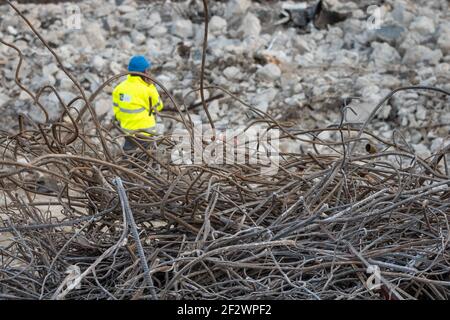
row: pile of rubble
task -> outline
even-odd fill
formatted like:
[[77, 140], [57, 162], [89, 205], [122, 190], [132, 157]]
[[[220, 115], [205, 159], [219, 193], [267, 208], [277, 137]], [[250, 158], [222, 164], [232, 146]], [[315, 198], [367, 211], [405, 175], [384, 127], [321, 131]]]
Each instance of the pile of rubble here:
[[[358, 116], [348, 113], [348, 121], [362, 121], [384, 95], [396, 87], [415, 84], [436, 86], [450, 90], [450, 21], [447, 1], [416, 1], [400, 0], [378, 1], [325, 1], [326, 7], [347, 14], [345, 20], [319, 30], [311, 24], [302, 29], [292, 25], [279, 23], [282, 10], [303, 8], [316, 2], [294, 3], [284, 1], [267, 3], [247, 0], [234, 0], [226, 2], [211, 1], [210, 12], [206, 83], [221, 86], [263, 111], [268, 111], [280, 120], [296, 121], [302, 128], [309, 128], [338, 122], [341, 97], [359, 97], [351, 104]], [[129, 57], [134, 54], [145, 54], [154, 62], [154, 75], [179, 99], [189, 105], [199, 98], [194, 94], [184, 96], [199, 85], [199, 70], [203, 37], [203, 1], [191, 0], [183, 2], [136, 2], [132, 0], [104, 0], [101, 6], [98, 1], [81, 1], [73, 11], [72, 4], [24, 4], [18, 5], [62, 58], [66, 67], [77, 74], [85, 89], [92, 92], [106, 79], [125, 70]], [[383, 136], [392, 136], [393, 129], [401, 127], [414, 148], [423, 155], [435, 150], [447, 136], [450, 120], [449, 106], [443, 99], [406, 92], [389, 101], [377, 116], [380, 120], [374, 129]], [[76, 89], [51, 56], [29, 29], [7, 5], [1, 5], [0, 35], [4, 41], [12, 43], [25, 53], [19, 80], [32, 91], [45, 84], [54, 85], [66, 103], [76, 95]], [[14, 82], [14, 71], [18, 62], [15, 51], [0, 44], [0, 70], [1, 76], [0, 101], [5, 127], [11, 127], [16, 121], [10, 121], [20, 112], [25, 112], [36, 120], [42, 119], [42, 113], [34, 108], [27, 94], [20, 90]], [[212, 101], [209, 106], [213, 119], [226, 126], [232, 126], [246, 122], [247, 116], [238, 103], [225, 99]], [[96, 109], [101, 119], [111, 119], [111, 102], [107, 91], [96, 101]], [[53, 94], [41, 98], [51, 116], [56, 116], [61, 107]], [[200, 110], [191, 110], [205, 121], [207, 116]]]

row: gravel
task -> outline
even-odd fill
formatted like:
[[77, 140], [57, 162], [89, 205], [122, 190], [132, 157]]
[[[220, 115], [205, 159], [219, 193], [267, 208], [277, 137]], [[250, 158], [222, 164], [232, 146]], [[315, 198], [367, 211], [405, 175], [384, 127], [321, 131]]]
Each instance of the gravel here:
[[[285, 1], [260, 2], [247, 0], [210, 1], [209, 39], [205, 78], [207, 84], [222, 86], [263, 111], [269, 112], [275, 119], [292, 120], [305, 129], [340, 122], [339, 104], [331, 103], [345, 96], [360, 97], [351, 104], [357, 115], [348, 112], [347, 121], [364, 121], [375, 105], [391, 90], [401, 86], [422, 84], [450, 89], [450, 18], [447, 1], [405, 0], [384, 0], [383, 9], [385, 13], [379, 29], [371, 30], [367, 28], [368, 16], [364, 2], [329, 0], [325, 1], [332, 10], [351, 13], [347, 20], [320, 30], [312, 27], [301, 29], [276, 24]], [[69, 69], [88, 92], [93, 92], [104, 81], [114, 75], [125, 71], [129, 57], [134, 54], [143, 54], [149, 57], [154, 67], [152, 71], [158, 80], [179, 99], [193, 88], [197, 88], [201, 61], [201, 47], [203, 40], [203, 14], [202, 1], [197, 0], [172, 2], [158, 1], [147, 3], [130, 0], [86, 0], [78, 3], [82, 13], [80, 30], [67, 30], [65, 23], [65, 4], [18, 4], [61, 58], [65, 67]], [[394, 129], [402, 128], [404, 138], [416, 144], [420, 153], [437, 147], [438, 136], [447, 141], [449, 126], [435, 126], [428, 130], [419, 130], [424, 126], [450, 121], [449, 102], [441, 97], [427, 96], [413, 92], [402, 92], [392, 98], [380, 111], [373, 123], [381, 135], [392, 136]], [[60, 69], [57, 63], [7, 5], [0, 5], [0, 38], [24, 50], [24, 59], [20, 75], [21, 83], [35, 93], [44, 84], [54, 85], [63, 95], [64, 102], [68, 103], [77, 93], [76, 88]], [[14, 50], [0, 44], [0, 107], [4, 110], [3, 127], [9, 130], [17, 129], [17, 114], [25, 111], [37, 119], [43, 117], [27, 95], [21, 93], [14, 81], [14, 72], [19, 60]], [[221, 98], [210, 105], [215, 118], [231, 126], [244, 124], [249, 121], [249, 116], [239, 104]], [[94, 105], [102, 121], [112, 121], [112, 112], [108, 106], [112, 87], [107, 86]], [[42, 100], [54, 118], [61, 110], [61, 105], [49, 94], [43, 94]], [[185, 102], [199, 102], [199, 96], [194, 94], [187, 98]], [[191, 111], [204, 119], [201, 108]], [[212, 89], [208, 95], [217, 93]], [[171, 127], [168, 119], [166, 129]], [[307, 1], [308, 6], [316, 1]]]

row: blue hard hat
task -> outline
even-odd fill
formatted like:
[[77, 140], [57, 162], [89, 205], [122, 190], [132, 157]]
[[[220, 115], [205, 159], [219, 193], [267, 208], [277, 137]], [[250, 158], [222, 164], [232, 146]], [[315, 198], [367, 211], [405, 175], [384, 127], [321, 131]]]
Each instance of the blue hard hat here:
[[130, 59], [128, 67], [128, 71], [131, 72], [143, 72], [147, 70], [147, 69], [151, 67], [151, 63], [143, 56], [141, 55], [137, 55], [139, 56], [134, 56]]

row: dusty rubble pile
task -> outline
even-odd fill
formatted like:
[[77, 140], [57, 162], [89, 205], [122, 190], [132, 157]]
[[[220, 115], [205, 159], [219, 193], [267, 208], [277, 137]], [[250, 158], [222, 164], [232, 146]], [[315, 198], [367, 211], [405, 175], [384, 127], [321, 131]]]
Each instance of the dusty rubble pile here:
[[[103, 7], [91, 11], [95, 27], [82, 37], [74, 33], [56, 32], [58, 21], [44, 23], [50, 15], [33, 18], [47, 31], [46, 38], [67, 66], [65, 77], [49, 60], [42, 68], [54, 68], [53, 72], [36, 75], [30, 66], [19, 72], [19, 77], [34, 97], [48, 81], [53, 81], [63, 99], [71, 100], [70, 91], [79, 83], [67, 79], [70, 74], [87, 90], [74, 91], [76, 96], [86, 94], [77, 103], [86, 112], [79, 118], [77, 112], [47, 109], [51, 119], [41, 124], [34, 111], [22, 116], [14, 135], [0, 130], [0, 299], [177, 299], [181, 298], [230, 299], [448, 299], [450, 295], [449, 232], [450, 183], [448, 169], [450, 148], [442, 136], [439, 145], [432, 129], [422, 126], [437, 148], [424, 157], [418, 154], [407, 133], [381, 134], [387, 124], [373, 117], [363, 124], [344, 121], [338, 105], [333, 112], [326, 94], [344, 92], [356, 86], [342, 79], [361, 79], [359, 64], [350, 72], [335, 65], [337, 56], [327, 61], [325, 42], [344, 48], [346, 39], [338, 23], [326, 31], [308, 30], [293, 39], [315, 39], [315, 46], [294, 55], [283, 47], [292, 45], [292, 40], [266, 33], [264, 21], [272, 21], [266, 7], [242, 1], [213, 4], [211, 12], [226, 19], [212, 18], [206, 75], [209, 83], [222, 86], [238, 96], [223, 91], [225, 99], [209, 104], [215, 126], [224, 125], [219, 113], [226, 112], [228, 124], [264, 125], [280, 132], [281, 152], [276, 174], [263, 175], [260, 165], [250, 163], [219, 165], [204, 164], [176, 165], [166, 160], [175, 147], [170, 133], [157, 136], [158, 154], [151, 150], [124, 157], [117, 134], [105, 116], [101, 122], [95, 120], [107, 114], [108, 88], [102, 86], [103, 81], [122, 71], [121, 63], [132, 52], [131, 43], [138, 42], [149, 47], [147, 36], [160, 28], [160, 36], [153, 38], [152, 53], [161, 66], [156, 77], [169, 89], [165, 93], [173, 104], [198, 84], [201, 56], [201, 12], [194, 1], [169, 7], [165, 4], [155, 4], [161, 24], [135, 27], [137, 3], [123, 1], [116, 11]], [[431, 87], [402, 90], [385, 99], [376, 114], [382, 114], [384, 104], [403, 105], [396, 111], [415, 109], [399, 118], [405, 126], [419, 113], [423, 121], [438, 116], [447, 106], [450, 92]], [[11, 64], [22, 51], [33, 56], [27, 43], [32, 34], [21, 27], [8, 25], [6, 35], [0, 41], [14, 51], [4, 50], [9, 62], [4, 65], [5, 87], [23, 97], [23, 91], [12, 85], [12, 76], [18, 70]], [[386, 69], [382, 71], [361, 59], [360, 63], [368, 70], [362, 89], [370, 88], [372, 94], [389, 87], [380, 79], [404, 82], [402, 65], [379, 59]], [[276, 110], [287, 106], [285, 99], [294, 98], [294, 85], [302, 96], [295, 108], [307, 118], [305, 98], [318, 118], [311, 129], [306, 122], [299, 126], [289, 122]], [[172, 126], [181, 126], [192, 133], [194, 111], [183, 110], [171, 118]], [[396, 48], [376, 41], [367, 57], [395, 54]], [[416, 62], [426, 68], [444, 68], [443, 54], [435, 61]], [[265, 106], [258, 103], [259, 91], [269, 92], [274, 99]], [[24, 100], [7, 97], [6, 105], [25, 108]], [[300, 67], [294, 72], [285, 66], [292, 57]], [[357, 111], [377, 105], [371, 104], [350, 104]], [[414, 54], [407, 51], [403, 57], [411, 68]], [[174, 12], [184, 12], [183, 19], [173, 20]], [[95, 45], [102, 49], [102, 56], [93, 55]], [[328, 65], [320, 73], [313, 63]], [[423, 30], [426, 24], [422, 19], [414, 27]], [[113, 36], [121, 49], [109, 45]], [[249, 154], [266, 151], [248, 147]], [[430, 81], [443, 81], [434, 72]], [[95, 58], [96, 72], [89, 69], [94, 65], [88, 57]], [[178, 81], [168, 82], [171, 73]], [[253, 101], [249, 106], [238, 99]], [[51, 106], [49, 98], [42, 106]], [[424, 110], [418, 110], [422, 98]], [[27, 7], [31, 16], [34, 7]]]
[[[277, 24], [284, 9], [304, 5], [282, 1], [268, 4], [247, 0], [235, 0], [226, 2], [212, 1], [209, 8], [210, 16], [206, 80], [210, 85], [222, 86], [263, 111], [269, 111], [279, 120], [296, 121], [303, 129], [335, 123], [339, 120], [340, 99], [344, 96], [360, 97], [352, 103], [359, 116], [348, 115], [348, 121], [360, 121], [386, 93], [397, 87], [414, 84], [437, 86], [449, 90], [450, 58], [450, 19], [447, 1], [409, 1], [405, 0], [373, 1], [324, 1], [329, 8], [348, 15], [347, 19], [319, 30], [311, 26], [301, 29], [290, 24]], [[198, 75], [203, 37], [203, 1], [195, 0], [174, 3], [158, 2], [145, 3], [126, 0], [110, 0], [101, 5], [96, 1], [84, 1], [79, 4], [81, 12], [81, 30], [73, 30], [66, 27], [67, 7], [60, 4], [24, 4], [20, 6], [62, 58], [66, 66], [75, 73], [86, 90], [92, 92], [107, 78], [124, 70], [130, 54], [147, 54], [154, 62], [156, 76], [181, 103], [184, 96], [186, 105], [190, 105], [199, 98], [195, 94], [185, 95], [198, 86]], [[390, 138], [395, 128], [403, 128], [406, 138], [420, 155], [426, 156], [435, 151], [448, 137], [450, 114], [447, 100], [406, 92], [394, 97], [377, 116], [380, 120], [374, 128], [377, 134]], [[21, 80], [24, 85], [35, 90], [43, 84], [56, 85], [64, 101], [69, 102], [77, 93], [72, 83], [57, 66], [54, 60], [7, 5], [1, 5], [1, 38], [23, 50], [25, 58]], [[27, 112], [34, 120], [42, 119], [42, 113], [32, 107], [30, 98], [14, 84], [14, 71], [18, 61], [14, 51], [0, 44], [1, 81], [0, 106], [4, 112], [5, 126], [9, 127], [16, 122], [11, 120], [19, 112]], [[229, 126], [245, 123], [248, 116], [237, 103], [229, 99], [220, 99], [210, 103], [210, 110], [214, 120]], [[111, 119], [109, 87], [95, 103], [100, 118]], [[367, 5], [379, 5], [383, 12], [379, 28], [371, 31], [367, 26], [372, 11], [367, 12]], [[46, 94], [41, 98], [52, 117], [56, 116], [61, 107], [53, 94]], [[191, 111], [200, 115], [205, 123], [206, 117], [199, 107]], [[171, 121], [165, 121], [166, 129], [171, 130]], [[289, 148], [297, 152], [299, 147], [293, 145]], [[308, 1], [306, 5], [313, 5], [317, 1]]]

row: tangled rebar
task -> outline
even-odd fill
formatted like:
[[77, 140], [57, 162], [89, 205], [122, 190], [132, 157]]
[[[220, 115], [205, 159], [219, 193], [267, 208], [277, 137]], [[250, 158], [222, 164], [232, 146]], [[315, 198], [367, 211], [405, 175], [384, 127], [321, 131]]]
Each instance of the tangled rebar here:
[[[20, 68], [23, 56], [17, 47], [0, 39], [1, 43], [15, 50], [21, 59], [16, 70], [16, 83], [33, 98], [34, 104], [46, 112], [39, 99], [45, 90], [54, 92], [64, 109], [57, 122], [35, 123], [25, 115], [19, 115], [20, 130], [14, 134], [0, 131], [0, 299], [339, 299], [448, 299], [450, 295], [450, 265], [449, 236], [450, 179], [447, 157], [450, 147], [442, 148], [428, 159], [418, 157], [398, 131], [390, 142], [369, 132], [368, 123], [391, 95], [400, 90], [430, 90], [449, 95], [446, 91], [428, 87], [400, 88], [382, 100], [364, 125], [355, 125], [345, 122], [346, 105], [342, 110], [342, 118], [337, 125], [313, 130], [301, 130], [280, 122], [242, 102], [257, 117], [247, 128], [263, 122], [270, 128], [281, 130], [280, 141], [289, 140], [311, 147], [307, 153], [281, 153], [277, 175], [261, 175], [255, 164], [199, 165], [174, 165], [152, 150], [141, 149], [139, 157], [124, 157], [116, 134], [98, 122], [92, 103], [103, 88], [123, 75], [113, 76], [89, 96], [38, 32], [16, 7], [7, 1], [54, 56], [60, 67], [79, 89], [80, 96], [65, 104], [54, 87], [45, 86], [35, 94], [20, 84]], [[173, 119], [192, 132], [193, 126], [186, 108], [182, 111], [170, 94], [156, 79], [152, 79], [166, 92], [178, 113]], [[168, 135], [154, 136], [160, 150], [170, 153], [175, 144]], [[336, 134], [336, 139], [321, 139], [320, 134], [326, 132]], [[81, 100], [85, 107], [79, 113], [73, 104]], [[207, 105], [202, 93], [202, 102], [206, 113]], [[223, 93], [239, 99], [224, 89]]]

